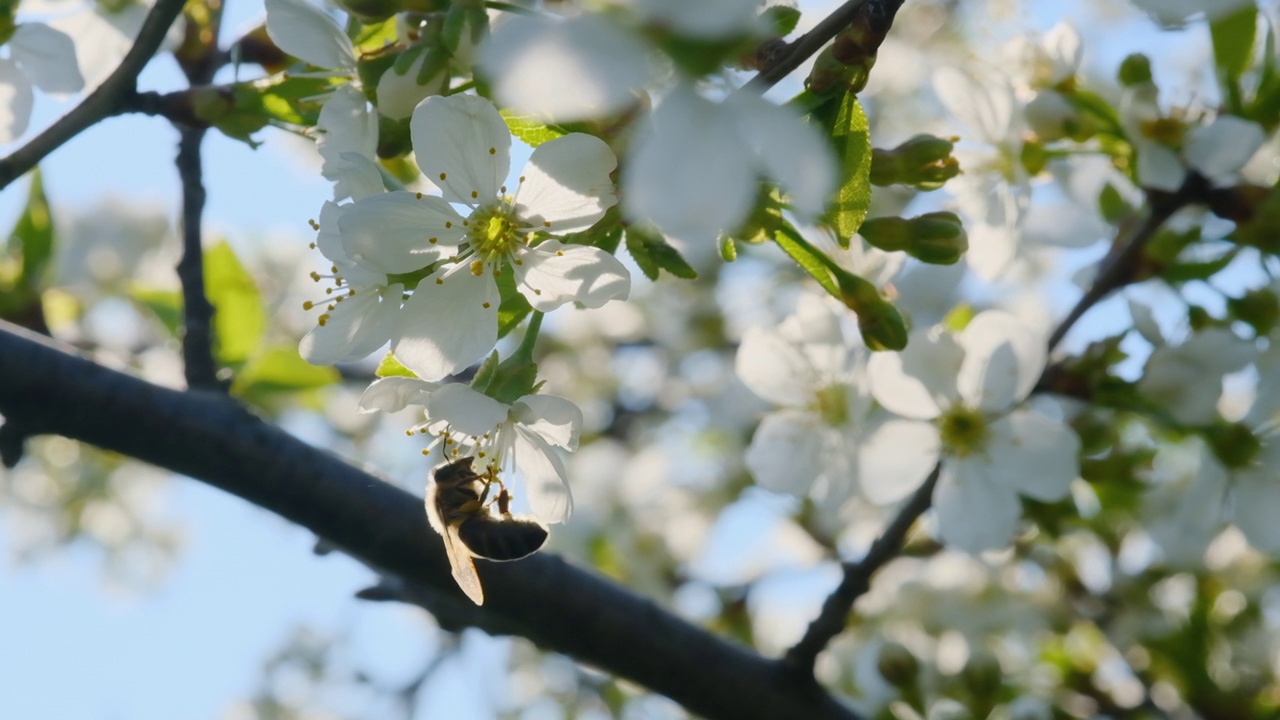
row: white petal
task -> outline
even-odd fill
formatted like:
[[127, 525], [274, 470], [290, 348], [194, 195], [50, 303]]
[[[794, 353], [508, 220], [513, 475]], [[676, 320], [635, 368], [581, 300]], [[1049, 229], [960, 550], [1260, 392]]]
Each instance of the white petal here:
[[1007, 79], [997, 74], [991, 74], [980, 82], [971, 76], [955, 68], [946, 67], [936, 70], [933, 79], [933, 85], [936, 93], [948, 111], [960, 119], [977, 133], [978, 137], [972, 139], [997, 144], [1011, 137], [1014, 124], [1014, 110], [1017, 104]]
[[1080, 444], [1077, 436], [1067, 425], [1036, 412], [1016, 411], [1008, 416], [995, 421], [990, 426], [990, 438], [986, 449], [990, 464], [990, 476], [992, 480], [1032, 498], [1043, 501], [1056, 501], [1066, 496], [1071, 482], [1079, 475], [1078, 456]]
[[690, 242], [711, 242], [723, 231], [735, 229], [745, 220], [754, 202], [757, 189], [755, 165], [748, 148], [737, 132], [735, 119], [716, 105], [700, 97], [690, 88], [681, 86], [671, 92], [640, 130], [622, 170], [622, 200], [626, 216], [634, 221], [650, 221], [669, 234]]
[[422, 268], [453, 252], [464, 236], [463, 218], [442, 198], [406, 191], [397, 191], [368, 197], [349, 205], [339, 220], [344, 250], [351, 259], [369, 268], [390, 274], [411, 272]]
[[465, 369], [490, 351], [497, 339], [497, 315], [500, 298], [495, 280], [487, 273], [476, 277], [466, 265], [453, 265], [434, 273], [420, 282], [414, 293], [405, 304], [399, 337], [393, 344], [393, 351], [398, 359], [418, 376], [427, 380], [437, 380]]
[[539, 17], [514, 16], [499, 24], [481, 48], [480, 63], [487, 73], [494, 78], [494, 92], [503, 104], [544, 119], [560, 122], [588, 119], [615, 113], [636, 102], [635, 91], [645, 84], [652, 73], [649, 52], [635, 36], [596, 14], [585, 14], [558, 22]]
[[[114, 71], [131, 47], [150, 9], [146, 3], [116, 4], [111, 11], [94, 3], [92, 8], [60, 15], [50, 20], [49, 24], [75, 40], [75, 56], [79, 71], [84, 79], [84, 91], [92, 91]], [[174, 35], [170, 34], [167, 39], [173, 39]]]
[[1162, 145], [1142, 139], [1136, 139], [1133, 143], [1138, 154], [1137, 173], [1139, 186], [1170, 192], [1174, 192], [1180, 188], [1185, 180], [1186, 170], [1177, 154], [1172, 150]]
[[1060, 21], [1044, 37], [1044, 45], [1054, 63], [1054, 71], [1050, 81], [1055, 84], [1070, 78], [1080, 66], [1083, 54], [1082, 39], [1079, 33], [1070, 22]]
[[33, 84], [45, 92], [54, 93], [73, 93], [82, 90], [85, 84], [76, 61], [75, 44], [70, 36], [61, 31], [40, 23], [25, 23], [18, 25], [8, 43], [12, 60], [19, 65]]
[[835, 185], [836, 170], [829, 143], [815, 128], [803, 121], [797, 113], [787, 107], [774, 105], [752, 92], [738, 92], [725, 101], [725, 109], [734, 113], [743, 139], [761, 164], [762, 173], [776, 181], [781, 189], [788, 194], [792, 205], [800, 214], [812, 216], [821, 213]]
[[1276, 521], [1280, 513], [1280, 451], [1280, 446], [1273, 442], [1264, 447], [1256, 465], [1246, 470], [1235, 473], [1231, 504], [1231, 520], [1244, 534], [1252, 546], [1265, 553], [1273, 554], [1280, 550], [1280, 522]]
[[383, 292], [368, 289], [343, 299], [328, 314], [327, 322], [312, 329], [300, 342], [299, 351], [302, 357], [312, 364], [325, 365], [362, 359], [386, 344], [393, 337], [400, 308], [399, 298], [403, 289], [400, 284], [390, 286]]
[[446, 200], [469, 205], [491, 202], [496, 198], [510, 168], [510, 154], [511, 135], [498, 111], [491, 102], [479, 96], [459, 94], [450, 96], [430, 96], [417, 106], [411, 120], [411, 136], [416, 158], [424, 175], [441, 189]]
[[427, 400], [426, 411], [429, 419], [447, 422], [455, 431], [465, 435], [478, 436], [492, 431], [507, 420], [511, 407], [460, 383], [448, 383], [433, 391]]
[[897, 502], [916, 490], [936, 464], [941, 449], [939, 433], [935, 426], [927, 422], [894, 419], [882, 423], [866, 436], [858, 454], [858, 474], [865, 494], [871, 502], [884, 505]]
[[1021, 506], [1014, 491], [991, 482], [985, 475], [983, 464], [968, 460], [947, 459], [944, 465], [934, 497], [934, 506], [936, 511], [941, 539], [948, 545], [973, 553], [1008, 546], [1021, 514]]
[[265, 0], [267, 17], [266, 27], [269, 38], [284, 52], [319, 68], [354, 70], [356, 65], [351, 42], [332, 18], [318, 8], [303, 0]]
[[982, 222], [968, 224], [967, 232], [971, 248], [964, 256], [966, 262], [982, 280], [990, 283], [996, 281], [1009, 268], [1018, 248], [1019, 230], [1015, 227], [1004, 225], [994, 225]]
[[759, 12], [760, 3], [755, 0], [700, 0], [694, 3], [683, 0], [637, 0], [630, 4], [638, 14], [649, 23], [669, 31], [673, 30], [679, 34], [701, 39], [712, 40], [724, 39], [740, 34], [755, 34], [763, 30]]
[[377, 86], [376, 95], [379, 114], [394, 120], [401, 120], [409, 118], [418, 104], [426, 97], [443, 92], [447, 86], [448, 74], [442, 71], [427, 79], [426, 84], [419, 84], [418, 75], [431, 53], [422, 51], [403, 75], [391, 68], [382, 73]]
[[1184, 152], [1189, 165], [1211, 181], [1229, 178], [1247, 163], [1267, 138], [1262, 127], [1257, 123], [1233, 115], [1219, 115], [1212, 123], [1194, 128], [1190, 131]]
[[26, 76], [12, 61], [0, 58], [0, 144], [12, 143], [25, 133], [27, 129], [34, 100], [33, 88]]
[[360, 413], [371, 413], [377, 411], [391, 413], [400, 411], [410, 406], [425, 407], [432, 392], [438, 388], [440, 384], [423, 381], [417, 378], [398, 376], [378, 378], [363, 392], [359, 400], [358, 406]]
[[582, 133], [572, 133], [536, 147], [521, 174], [521, 183], [515, 197], [517, 214], [522, 223], [557, 234], [582, 231], [592, 227], [617, 200], [610, 175], [618, 164], [612, 150], [601, 139]]
[[363, 94], [351, 85], [340, 85], [323, 104], [317, 120], [316, 131], [316, 147], [323, 160], [322, 175], [331, 180], [337, 180], [340, 173], [349, 172], [349, 162], [341, 157], [346, 153], [356, 153], [371, 158], [375, 155], [378, 135], [376, 113], [372, 112]]
[[818, 417], [812, 413], [793, 411], [782, 411], [766, 415], [758, 427], [744, 456], [745, 463], [758, 485], [770, 491], [785, 493], [802, 498], [808, 495], [816, 479], [823, 471], [822, 459], [825, 435], [828, 431]]
[[908, 418], [925, 420], [935, 418], [957, 398], [955, 384], [964, 356], [963, 351], [950, 334], [916, 331], [911, 334], [906, 349], [900, 352], [880, 352], [872, 354], [868, 362], [869, 389], [878, 402], [891, 411]]
[[582, 412], [577, 405], [565, 398], [551, 395], [528, 395], [520, 398], [512, 405], [516, 421], [551, 445], [570, 451], [576, 450], [583, 420]]
[[754, 326], [746, 331], [737, 351], [735, 363], [736, 373], [745, 386], [757, 395], [778, 405], [803, 408], [813, 401], [819, 380], [805, 355], [793, 344], [773, 330]]
[[612, 299], [626, 299], [630, 289], [629, 271], [616, 257], [598, 248], [579, 245], [566, 245], [549, 239], [538, 246], [520, 253], [521, 264], [514, 267], [519, 290], [537, 311], [549, 311], [569, 302], [578, 302], [589, 308], [600, 307]]
[[558, 453], [540, 437], [517, 425], [515, 445], [515, 463], [525, 479], [531, 510], [541, 521], [548, 523], [563, 523], [570, 517], [573, 507], [573, 502], [566, 480], [566, 472]]
[[1045, 340], [1015, 316], [1002, 311], [988, 310], [975, 316], [960, 335], [958, 341], [965, 350], [965, 358], [957, 379], [957, 389], [970, 406], [989, 411], [1000, 411], [1025, 398], [1034, 386], [1044, 368], [1047, 351]]
[[340, 152], [337, 160], [325, 162], [321, 175], [334, 182], [334, 199], [340, 201], [347, 198], [358, 200], [382, 193], [385, 189], [381, 173], [378, 167], [370, 157], [358, 152]]

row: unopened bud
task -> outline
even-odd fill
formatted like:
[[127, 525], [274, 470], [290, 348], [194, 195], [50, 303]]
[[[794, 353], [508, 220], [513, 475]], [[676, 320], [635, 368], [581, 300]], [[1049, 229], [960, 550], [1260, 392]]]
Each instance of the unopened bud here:
[[1135, 53], [1127, 56], [1122, 62], [1118, 71], [1118, 79], [1121, 85], [1128, 87], [1152, 82], [1152, 76], [1149, 57], [1140, 53]]
[[[864, 87], [869, 77], [870, 65], [862, 64], [852, 66], [842, 63], [834, 56], [832, 47], [828, 47], [818, 55], [805, 84], [807, 89], [816, 94], [823, 95], [839, 92], [848, 92], [857, 93]], [[874, 64], [873, 57], [869, 63]]]
[[857, 313], [858, 326], [862, 337], [868, 348], [874, 351], [881, 351], [885, 350], [896, 351], [904, 349], [907, 343], [908, 333], [904, 318], [892, 304], [880, 299], [877, 303], [864, 305]]
[[953, 141], [925, 134], [915, 136], [891, 150], [874, 149], [870, 179], [873, 185], [884, 186], [895, 184], [909, 185], [925, 191], [937, 189], [961, 172], [958, 162], [951, 154], [954, 148]]
[[880, 650], [877, 659], [877, 668], [882, 677], [891, 685], [899, 688], [908, 687], [916, 682], [919, 671], [919, 661], [907, 648], [896, 642], [886, 643]]
[[947, 211], [938, 211], [907, 219], [896, 217], [875, 218], [864, 221], [858, 233], [870, 244], [885, 251], [904, 251], [925, 263], [945, 265], [956, 263], [968, 248], [967, 234], [959, 217], [954, 213]]

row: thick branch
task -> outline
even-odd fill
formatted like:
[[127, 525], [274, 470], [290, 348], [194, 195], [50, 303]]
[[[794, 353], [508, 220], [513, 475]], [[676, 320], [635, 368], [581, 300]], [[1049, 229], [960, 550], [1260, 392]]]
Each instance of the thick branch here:
[[749, 81], [749, 86], [760, 92], [767, 90], [800, 66], [803, 62], [816, 53], [850, 23], [862, 5], [872, 0], [848, 0], [805, 34], [776, 53], [759, 73]]
[[215, 311], [208, 299], [205, 290], [202, 239], [202, 220], [206, 197], [203, 181], [201, 146], [206, 129], [179, 127], [180, 139], [176, 162], [182, 186], [182, 236], [183, 254], [177, 266], [177, 272], [182, 288], [184, 316], [182, 344], [185, 376], [189, 388], [216, 389], [220, 386], [216, 376], [217, 368], [213, 354], [213, 316]]
[[136, 78], [158, 49], [162, 40], [184, 5], [184, 0], [157, 0], [144, 22], [132, 47], [112, 74], [76, 107], [22, 147], [0, 161], [0, 191], [32, 168], [51, 152], [95, 123], [116, 113], [125, 99], [136, 91]]
[[853, 718], [854, 714], [813, 683], [798, 680], [782, 666], [685, 622], [647, 600], [546, 552], [513, 564], [478, 563], [488, 600], [483, 608], [472, 607], [451, 580], [441, 541], [428, 526], [419, 498], [375, 478], [261, 420], [220, 393], [167, 390], [67, 353], [46, 340], [9, 324], [0, 324], [0, 414], [28, 435], [59, 434], [131, 456], [189, 476], [239, 496], [305, 527], [381, 572], [401, 577], [421, 593], [421, 602], [450, 626], [472, 624], [494, 634], [519, 634], [544, 647], [636, 681], [708, 718]]
[[869, 590], [870, 578], [879, 569], [897, 556], [903, 548], [907, 534], [914, 523], [931, 505], [932, 494], [942, 467], [938, 464], [890, 524], [874, 542], [861, 561], [854, 563], [844, 563], [842, 567], [844, 572], [842, 582], [824, 604], [819, 616], [811, 623], [802, 639], [786, 653], [784, 661], [790, 670], [798, 676], [811, 677], [817, 657], [827, 644], [844, 630], [847, 618], [856, 600]]

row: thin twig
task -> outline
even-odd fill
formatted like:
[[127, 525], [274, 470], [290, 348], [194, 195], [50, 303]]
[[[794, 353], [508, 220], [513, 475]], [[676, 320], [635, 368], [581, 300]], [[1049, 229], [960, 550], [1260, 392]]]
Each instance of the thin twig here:
[[182, 288], [184, 314], [182, 343], [185, 377], [189, 388], [217, 389], [220, 385], [217, 378], [217, 367], [213, 353], [214, 336], [213, 323], [215, 311], [205, 292], [202, 238], [202, 220], [206, 197], [202, 176], [201, 144], [206, 132], [203, 128], [179, 127], [180, 138], [176, 162], [182, 186], [182, 234], [183, 254], [177, 266], [177, 272]]
[[31, 169], [50, 153], [95, 123], [116, 113], [124, 99], [136, 91], [136, 77], [157, 51], [169, 28], [183, 8], [184, 0], [158, 0], [146, 18], [132, 47], [112, 74], [76, 107], [22, 147], [0, 161], [0, 191]]
[[932, 494], [942, 468], [940, 464], [935, 466], [924, 482], [900, 510], [892, 522], [874, 542], [862, 560], [852, 563], [843, 563], [843, 579], [835, 591], [827, 598], [819, 615], [809, 626], [801, 640], [786, 652], [783, 662], [793, 674], [811, 677], [817, 656], [827, 644], [844, 630], [847, 618], [856, 599], [869, 590], [870, 576], [901, 552], [906, 536], [914, 522], [930, 507]]
[[870, 0], [848, 0], [809, 31], [783, 49], [775, 53], [766, 66], [748, 82], [748, 86], [759, 92], [765, 91], [800, 66], [803, 62], [816, 53], [850, 23], [857, 11]]

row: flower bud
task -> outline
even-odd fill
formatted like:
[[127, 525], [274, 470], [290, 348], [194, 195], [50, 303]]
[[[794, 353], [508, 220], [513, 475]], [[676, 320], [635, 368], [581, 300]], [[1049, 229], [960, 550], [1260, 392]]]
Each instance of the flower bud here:
[[1127, 56], [1122, 62], [1118, 71], [1118, 80], [1125, 88], [1152, 82], [1152, 76], [1149, 57], [1140, 53], [1135, 53]]
[[857, 319], [860, 332], [868, 348], [874, 351], [888, 350], [897, 351], [906, 348], [908, 333], [905, 321], [897, 309], [889, 302], [880, 299], [875, 304], [864, 304], [857, 312]]
[[880, 674], [890, 685], [901, 688], [910, 686], [916, 682], [919, 671], [919, 663], [916, 657], [904, 646], [895, 642], [888, 642], [880, 649], [877, 659], [877, 668]]
[[960, 170], [958, 162], [951, 154], [954, 147], [953, 141], [925, 134], [915, 136], [891, 150], [874, 149], [870, 179], [873, 185], [884, 186], [895, 184], [910, 185], [922, 190], [933, 190], [942, 186], [946, 181], [959, 174]]
[[858, 232], [872, 245], [886, 251], [903, 251], [926, 263], [947, 265], [956, 263], [968, 248], [967, 234], [959, 217], [948, 211], [938, 211], [907, 219], [896, 217], [873, 218], [865, 221]]

